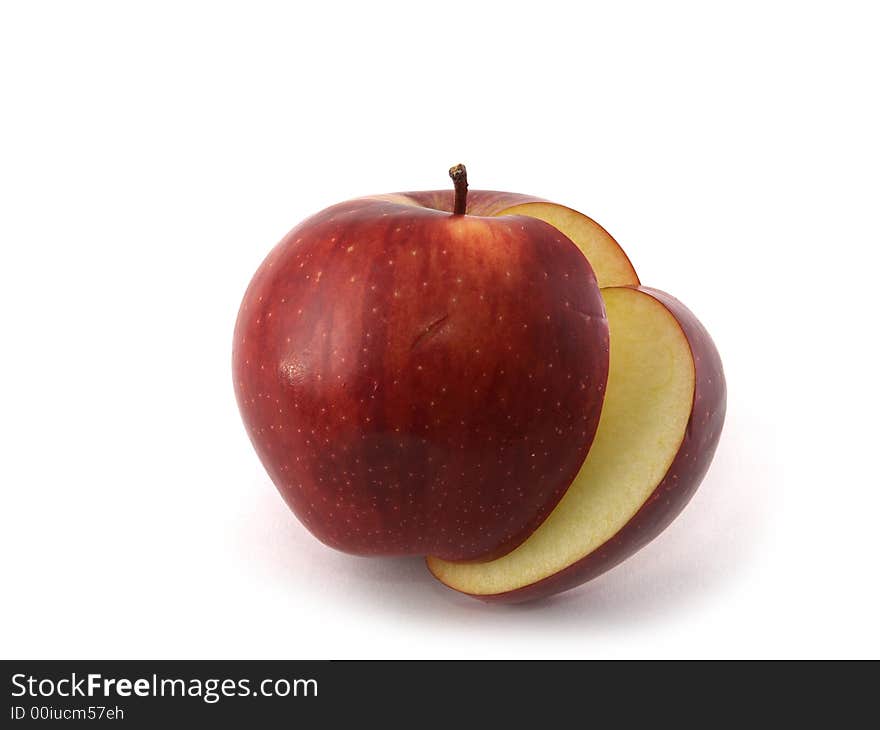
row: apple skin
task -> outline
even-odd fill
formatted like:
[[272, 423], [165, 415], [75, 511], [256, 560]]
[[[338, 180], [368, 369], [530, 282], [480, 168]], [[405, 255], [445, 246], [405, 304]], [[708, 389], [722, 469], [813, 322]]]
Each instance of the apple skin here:
[[537, 582], [509, 592], [474, 597], [489, 603], [520, 603], [547, 597], [574, 588], [595, 578], [618, 565], [653, 540], [677, 517], [692, 498], [708, 470], [719, 440], [726, 412], [726, 383], [719, 354], [707, 330], [685, 305], [667, 293], [653, 288], [637, 287], [665, 306], [673, 315], [684, 333], [693, 354], [695, 367], [695, 389], [693, 406], [682, 443], [667, 473], [641, 508], [612, 538], [588, 555], [557, 573]]
[[361, 555], [432, 554], [451, 560], [491, 559], [507, 553], [527, 538], [556, 506], [582, 465], [598, 425], [608, 372], [608, 324], [593, 270], [575, 245], [552, 226], [527, 216], [457, 216], [389, 198], [358, 199], [329, 208], [299, 225], [274, 248], [253, 277], [241, 306], [234, 334], [233, 371], [236, 396], [248, 434], [269, 475], [301, 522], [319, 539], [337, 549]]
[[[468, 190], [466, 211], [468, 215], [481, 216], [497, 216], [507, 209], [519, 204], [534, 202], [551, 202], [540, 198], [524, 194], [487, 190], [475, 190]], [[418, 205], [429, 208], [446, 212], [452, 212], [454, 204], [455, 193], [450, 189], [443, 190], [421, 191], [391, 194], [387, 196], [379, 196], [391, 200], [408, 200]]]
[[[623, 249], [607, 231], [593, 219], [575, 210], [535, 196], [507, 192], [487, 190], [470, 190], [467, 197], [467, 214], [482, 216], [492, 216], [516, 214], [532, 215], [523, 209], [514, 208], [532, 203], [540, 203], [547, 204], [558, 210], [572, 212], [577, 217], [588, 222], [593, 236], [605, 240], [604, 246], [615, 249], [615, 267], [611, 270], [602, 270], [602, 258], [596, 258], [591, 261], [598, 279], [600, 287], [613, 286], [640, 286], [640, 281], [632, 263]], [[404, 203], [416, 204], [448, 212], [452, 212], [454, 205], [454, 192], [450, 190], [435, 190], [394, 194], [382, 197]], [[589, 253], [582, 248], [590, 260]]]

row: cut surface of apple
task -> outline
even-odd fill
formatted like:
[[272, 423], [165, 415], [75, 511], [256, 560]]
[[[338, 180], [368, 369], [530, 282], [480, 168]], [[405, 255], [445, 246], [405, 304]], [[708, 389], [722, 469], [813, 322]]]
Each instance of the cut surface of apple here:
[[[553, 226], [576, 244], [585, 255], [594, 270], [600, 288], [628, 286], [639, 287], [639, 279], [628, 257], [616, 240], [597, 222], [576, 210], [532, 196], [489, 190], [471, 190], [468, 196], [467, 211], [469, 215], [492, 217], [514, 215], [522, 215], [541, 220]], [[445, 211], [452, 211], [454, 198], [453, 193], [447, 190], [438, 190], [397, 194], [379, 197], [397, 202], [418, 205]]]
[[[430, 557], [427, 565], [437, 578], [454, 589], [486, 599], [524, 600], [564, 590], [598, 575], [624, 559], [659, 533], [686, 504], [705, 472], [717, 441], [724, 412], [725, 388], [716, 349], [695, 317], [674, 298], [652, 290], [623, 287], [602, 290], [610, 329], [610, 366], [606, 397], [594, 443], [576, 479], [552, 513], [524, 543], [507, 555], [490, 562], [456, 563]], [[706, 456], [689, 453], [691, 446], [699, 446]], [[646, 516], [639, 525], [636, 514]]]

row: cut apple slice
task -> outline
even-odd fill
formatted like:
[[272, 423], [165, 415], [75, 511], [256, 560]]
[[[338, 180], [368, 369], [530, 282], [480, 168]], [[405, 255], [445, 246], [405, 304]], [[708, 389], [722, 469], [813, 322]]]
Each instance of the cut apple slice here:
[[704, 476], [717, 444], [725, 412], [726, 392], [720, 360], [710, 336], [690, 311], [669, 295], [655, 290], [623, 287], [603, 290], [610, 331], [610, 367], [606, 396], [595, 441], [576, 479], [552, 513], [526, 541], [508, 555], [489, 562], [459, 563], [428, 557], [429, 570], [449, 587], [488, 600], [524, 601], [572, 588], [615, 566], [659, 534], [685, 506]]

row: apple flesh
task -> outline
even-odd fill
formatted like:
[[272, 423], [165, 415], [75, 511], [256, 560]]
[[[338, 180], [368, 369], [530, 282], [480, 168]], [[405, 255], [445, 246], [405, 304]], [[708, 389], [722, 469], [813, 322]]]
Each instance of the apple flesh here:
[[[628, 257], [613, 237], [593, 219], [573, 209], [532, 196], [498, 191], [474, 190], [469, 192], [467, 199], [467, 214], [481, 216], [524, 215], [547, 222], [575, 243], [588, 259], [596, 275], [600, 288], [623, 286], [639, 286], [639, 279]], [[385, 197], [404, 204], [409, 203], [449, 212], [453, 210], [454, 194], [450, 189], [397, 194]]]
[[520, 215], [451, 215], [400, 196], [354, 200], [328, 209], [297, 226], [269, 255], [252, 279], [241, 306], [234, 335], [233, 371], [236, 396], [251, 441], [276, 486], [303, 524], [322, 541], [341, 550], [362, 555], [431, 554], [449, 560], [491, 559], [513, 550], [538, 528], [565, 493], [583, 463], [599, 422], [608, 370], [608, 327], [595, 274], [579, 249], [560, 231], [537, 218]]
[[609, 570], [652, 540], [677, 516], [691, 498], [705, 474], [717, 445], [725, 415], [726, 389], [720, 358], [706, 330], [682, 303], [665, 293], [653, 289], [624, 287], [603, 290], [611, 336], [611, 357], [607, 391], [598, 431], [584, 465], [565, 496], [545, 522], [518, 549], [495, 561], [461, 564], [433, 557], [428, 559], [429, 570], [447, 586], [483, 599], [516, 602], [539, 598], [575, 587]]

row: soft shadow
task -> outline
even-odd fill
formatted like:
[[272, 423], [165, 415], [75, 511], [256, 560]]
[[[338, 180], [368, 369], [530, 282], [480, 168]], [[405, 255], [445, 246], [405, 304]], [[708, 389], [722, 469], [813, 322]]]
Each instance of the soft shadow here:
[[425, 565], [424, 558], [416, 556], [378, 558], [367, 558], [345, 554], [323, 545], [302, 526], [270, 485], [260, 484], [254, 488], [249, 508], [241, 511], [238, 537], [243, 549], [250, 556], [253, 568], [275, 583], [289, 585], [292, 593], [300, 594], [311, 589], [326, 598], [376, 606], [393, 613], [429, 614], [444, 604], [437, 598], [450, 591], [432, 578]]
[[[771, 462], [753, 451], [744, 453], [741, 435], [730, 424], [706, 480], [684, 513], [655, 541], [614, 570], [581, 587], [545, 600], [516, 605], [486, 604], [450, 590], [432, 578], [420, 557], [374, 559], [344, 555], [321, 544], [304, 529], [275, 493], [264, 488], [242, 526], [242, 538], [267, 566], [273, 580], [292, 583], [298, 595], [313, 588], [329, 600], [352, 601], [410, 619], [479, 622], [484, 615], [488, 620], [547, 627], [548, 632], [569, 624], [604, 626], [632, 625], [696, 607], [705, 599], [722, 591], [758, 553], [769, 513], [770, 485], [773, 481]], [[772, 455], [772, 445], [765, 438], [763, 454]]]

